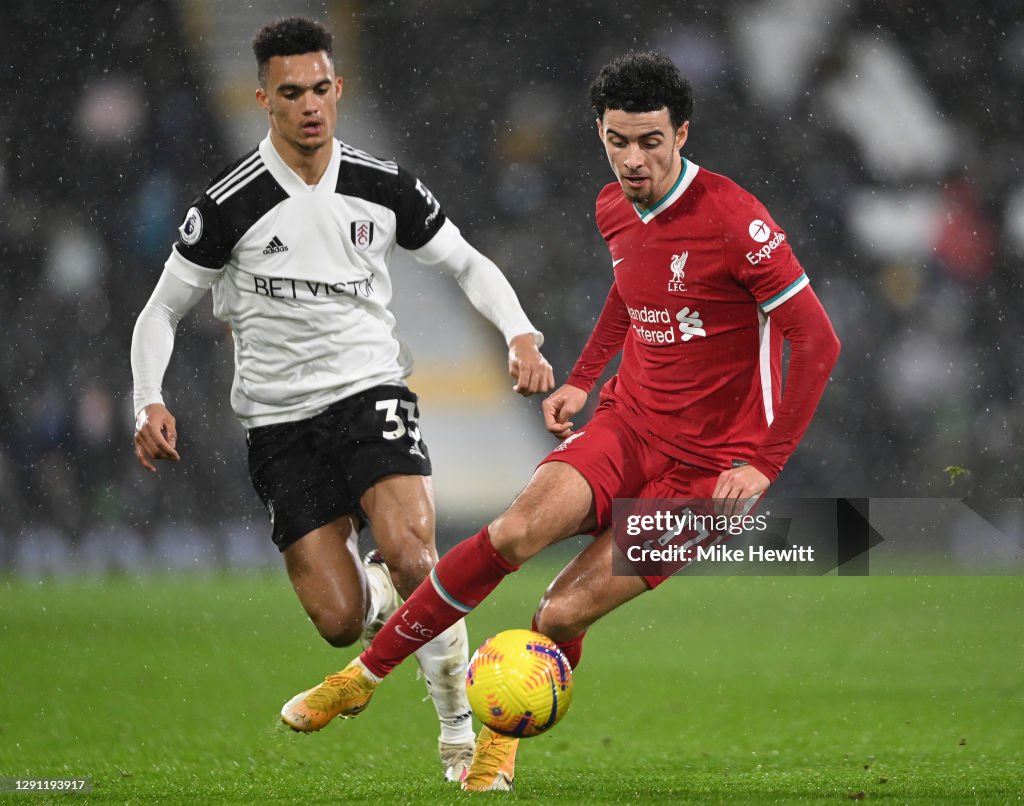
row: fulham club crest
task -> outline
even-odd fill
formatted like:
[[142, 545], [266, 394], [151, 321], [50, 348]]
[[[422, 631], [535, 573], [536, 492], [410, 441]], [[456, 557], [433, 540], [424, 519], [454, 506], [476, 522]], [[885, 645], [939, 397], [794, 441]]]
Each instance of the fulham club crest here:
[[361, 251], [365, 251], [372, 243], [374, 235], [374, 222], [367, 220], [358, 220], [352, 222], [350, 230], [351, 239], [354, 246]]

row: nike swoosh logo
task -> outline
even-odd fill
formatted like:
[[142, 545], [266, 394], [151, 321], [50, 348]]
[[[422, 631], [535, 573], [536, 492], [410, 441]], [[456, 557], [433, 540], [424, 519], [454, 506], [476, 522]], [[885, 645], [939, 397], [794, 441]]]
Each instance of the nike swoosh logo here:
[[400, 627], [396, 626], [394, 629], [400, 636], [408, 640], [423, 643], [426, 639], [421, 637], [415, 636], [410, 635], [404, 632]]
[[626, 258], [620, 258], [616, 260], [613, 260], [612, 267], [613, 268], [614, 268]]

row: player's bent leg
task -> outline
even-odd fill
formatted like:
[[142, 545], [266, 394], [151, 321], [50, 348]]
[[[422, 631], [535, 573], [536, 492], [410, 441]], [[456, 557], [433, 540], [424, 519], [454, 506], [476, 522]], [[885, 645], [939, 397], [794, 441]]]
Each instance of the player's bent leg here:
[[[357, 534], [354, 519], [345, 516], [313, 531], [286, 548], [284, 554], [288, 574], [304, 608], [321, 635], [334, 646], [348, 646], [359, 639], [370, 611], [381, 607], [381, 594], [368, 596], [364, 572], [357, 553]], [[353, 681], [339, 674], [329, 676], [320, 684], [296, 695], [283, 706], [280, 716], [283, 722], [296, 730], [305, 732], [319, 730], [337, 716], [352, 717], [364, 708], [373, 690], [360, 678]]]
[[630, 575], [613, 575], [612, 570], [613, 530], [609, 529], [603, 532], [561, 571], [545, 592], [534, 617], [536, 628], [560, 644], [572, 642], [584, 633], [597, 620], [626, 602], [649, 590], [650, 586], [643, 577]]
[[[582, 651], [582, 638], [589, 626], [622, 604], [650, 589], [642, 577], [620, 577], [611, 575], [612, 530], [608, 529], [562, 570], [546, 591], [533, 620], [534, 628], [547, 635], [562, 647], [574, 668], [578, 664]], [[480, 733], [472, 764], [462, 788], [468, 791], [508, 790], [513, 787], [518, 739], [499, 735], [485, 728]]]
[[[407, 657], [469, 612], [493, 590], [507, 574], [517, 569], [492, 543], [486, 527], [481, 532], [451, 549], [431, 573], [380, 631], [367, 650], [337, 675], [337, 682], [330, 687], [339, 693], [330, 700], [328, 712], [332, 715], [354, 715], [364, 708], [381, 679]], [[531, 557], [546, 546], [565, 538], [593, 528], [596, 521], [594, 502], [590, 487], [578, 471], [564, 463], [553, 462], [539, 467], [526, 489], [494, 525], [502, 534], [501, 544], [512, 557]]]
[[[436, 564], [434, 500], [430, 477], [414, 475], [390, 475], [379, 480], [361, 496], [361, 506], [371, 522], [379, 550], [391, 568], [400, 593], [410, 594]], [[446, 781], [461, 781], [465, 776], [472, 756], [474, 741], [471, 710], [466, 694], [464, 681], [468, 662], [469, 646], [465, 623], [460, 620], [414, 652], [440, 723], [438, 751]]]
[[372, 526], [375, 541], [385, 562], [390, 570], [397, 590], [402, 597], [407, 597], [423, 580], [437, 562], [435, 542], [435, 514], [432, 482], [428, 476], [395, 474], [381, 478], [363, 493], [359, 501]]
[[492, 540], [489, 527], [451, 548], [395, 615], [385, 625], [361, 658], [367, 669], [381, 679], [421, 646], [470, 612], [493, 591], [507, 575], [519, 567], [507, 557], [529, 558], [546, 546], [591, 527], [595, 519], [592, 493], [579, 472], [563, 463], [553, 462], [539, 468], [524, 491], [492, 526], [499, 532], [499, 538]]
[[564, 462], [552, 461], [539, 466], [528, 484], [507, 509], [488, 526], [490, 540], [495, 549], [511, 564], [520, 566], [548, 546], [572, 536], [591, 531], [597, 525], [594, 499], [589, 483], [575, 467]]
[[[614, 577], [611, 573], [611, 530], [607, 530], [565, 567], [546, 592], [533, 619], [533, 627], [557, 641], [574, 669], [582, 655], [582, 639], [589, 626], [602, 616], [648, 589], [646, 582], [640, 577]], [[462, 788], [469, 791], [510, 790], [513, 786], [518, 739], [482, 731], [471, 768]]]
[[[592, 530], [596, 524], [595, 506], [589, 484], [575, 468], [565, 463], [551, 462], [540, 467], [531, 483], [516, 500], [506, 513], [494, 522], [490, 528], [496, 530], [495, 546], [510, 562], [523, 562], [547, 546], [568, 536]], [[513, 788], [519, 739], [495, 733], [484, 726], [478, 737], [471, 766], [462, 787], [466, 791], [507, 791]]]
[[367, 607], [364, 573], [357, 552], [357, 533], [354, 520], [349, 516], [344, 516], [309, 533], [287, 547], [283, 553], [287, 572], [298, 597], [313, 624], [324, 639], [334, 647], [343, 647], [355, 643], [362, 633]]

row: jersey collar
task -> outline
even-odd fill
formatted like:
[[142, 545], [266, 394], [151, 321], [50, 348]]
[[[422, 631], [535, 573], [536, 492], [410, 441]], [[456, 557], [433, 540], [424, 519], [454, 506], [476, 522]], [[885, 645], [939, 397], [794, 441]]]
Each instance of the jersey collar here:
[[269, 135], [258, 144], [260, 155], [269, 172], [289, 196], [298, 196], [311, 193], [335, 193], [340, 163], [340, 142], [336, 139], [332, 139], [332, 152], [330, 161], [318, 184], [311, 188], [287, 165], [276, 150]]
[[699, 170], [699, 166], [682, 157], [682, 169], [678, 178], [670, 190], [660, 200], [647, 210], [643, 210], [633, 202], [634, 209], [643, 223], [648, 223], [661, 212], [671, 206], [685, 191], [689, 187]]

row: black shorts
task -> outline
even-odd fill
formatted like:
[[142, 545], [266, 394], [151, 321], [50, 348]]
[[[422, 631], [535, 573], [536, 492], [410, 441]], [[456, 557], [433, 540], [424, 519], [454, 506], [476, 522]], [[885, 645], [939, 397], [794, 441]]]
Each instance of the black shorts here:
[[356, 515], [361, 527], [366, 518], [359, 505], [362, 494], [382, 477], [393, 474], [430, 476], [431, 468], [428, 451], [419, 434], [417, 396], [404, 386], [379, 386], [337, 402], [318, 415], [308, 419], [254, 428], [247, 431], [250, 478], [256, 491], [270, 513], [274, 541], [280, 552], [308, 533], [344, 515]]

